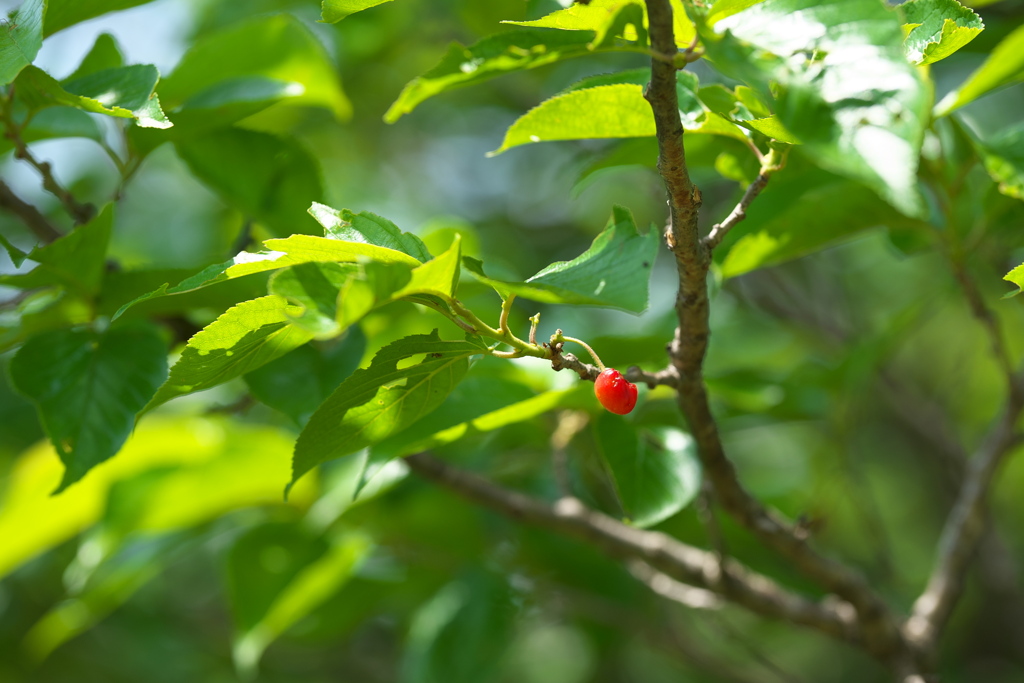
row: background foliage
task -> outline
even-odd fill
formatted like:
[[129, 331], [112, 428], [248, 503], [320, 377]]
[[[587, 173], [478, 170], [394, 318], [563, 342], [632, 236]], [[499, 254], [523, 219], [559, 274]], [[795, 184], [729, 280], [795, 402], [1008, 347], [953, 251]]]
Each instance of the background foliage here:
[[[626, 419], [602, 412], [589, 385], [541, 360], [480, 357], [485, 343], [452, 321], [462, 306], [494, 326], [507, 298], [510, 330], [523, 339], [538, 310], [542, 342], [558, 329], [587, 341], [609, 366], [662, 369], [675, 325], [675, 267], [658, 240], [666, 215], [652, 117], [642, 92], [651, 72], [643, 4], [596, 1], [565, 13], [555, 0], [353, 2], [345, 0], [25, 0], [0, 31], [0, 81], [3, 85], [3, 186], [39, 210], [35, 220], [3, 199], [0, 302], [0, 681], [296, 681], [887, 681], [887, 673], [858, 649], [730, 607], [697, 610], [663, 600], [622, 566], [589, 546], [488, 513], [410, 474], [400, 457], [424, 451], [549, 501], [568, 490], [594, 508], [706, 548], [710, 540], [697, 503], [701, 469], [669, 388], [641, 389], [641, 405]], [[1006, 380], [961, 288], [969, 277], [998, 319], [1011, 359], [1024, 351], [1024, 314], [1003, 276], [1024, 260], [1019, 230], [1024, 219], [1024, 34], [1021, 3], [915, 0], [894, 10], [872, 0], [717, 2], [699, 12], [674, 1], [679, 45], [700, 37], [705, 56], [677, 76], [689, 168], [703, 195], [702, 230], [723, 219], [762, 169], [747, 143], [786, 162], [714, 255], [711, 346], [704, 372], [723, 439], [744, 483], [764, 502], [801, 521], [830, 553], [858, 567], [891, 603], [906, 612], [926, 581], [963, 465], [1002, 406]], [[972, 583], [942, 643], [940, 667], [947, 681], [1018, 681], [1024, 678], [1024, 599], [1020, 592], [1023, 460], [1010, 457], [990, 498], [994, 530], [983, 539]], [[797, 589], [819, 590], [724, 515], [718, 515], [728, 553]]]

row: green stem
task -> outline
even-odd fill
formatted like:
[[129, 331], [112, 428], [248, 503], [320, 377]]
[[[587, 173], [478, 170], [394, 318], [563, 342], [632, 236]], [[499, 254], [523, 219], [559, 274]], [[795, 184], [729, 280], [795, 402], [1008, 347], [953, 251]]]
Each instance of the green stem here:
[[585, 342], [579, 339], [572, 337], [566, 336], [558, 329], [553, 337], [557, 341], [568, 341], [576, 343], [582, 346], [586, 349], [602, 372], [606, 369], [606, 367], [594, 350]]

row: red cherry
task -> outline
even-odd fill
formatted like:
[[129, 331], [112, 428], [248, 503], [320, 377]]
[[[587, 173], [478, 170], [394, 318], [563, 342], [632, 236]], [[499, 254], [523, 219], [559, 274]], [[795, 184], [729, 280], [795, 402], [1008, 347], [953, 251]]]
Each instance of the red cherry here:
[[601, 372], [595, 382], [595, 394], [602, 405], [612, 413], [623, 415], [632, 411], [637, 401], [637, 387], [625, 379], [620, 372], [612, 368], [608, 368]]

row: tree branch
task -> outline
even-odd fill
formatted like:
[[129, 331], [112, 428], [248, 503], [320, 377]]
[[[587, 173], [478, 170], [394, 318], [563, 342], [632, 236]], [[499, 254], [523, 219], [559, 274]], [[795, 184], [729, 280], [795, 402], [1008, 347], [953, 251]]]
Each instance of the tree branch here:
[[[651, 59], [652, 79], [645, 94], [654, 114], [659, 151], [658, 168], [668, 191], [671, 226], [665, 237], [676, 259], [680, 279], [675, 309], [680, 323], [669, 352], [679, 375], [678, 403], [690, 426], [704, 470], [722, 507], [765, 544], [792, 562], [797, 569], [827, 589], [855, 606], [864, 630], [865, 648], [880, 659], [906, 659], [905, 648], [893, 616], [887, 605], [859, 574], [815, 552], [790, 524], [768, 510], [741, 485], [731, 462], [727, 459], [709, 403], [702, 375], [702, 366], [710, 336], [708, 299], [706, 282], [710, 253], [709, 246], [699, 238], [697, 220], [701, 202], [700, 191], [691, 183], [686, 166], [682, 126], [678, 110], [674, 67], [656, 59]], [[651, 41], [655, 52], [672, 55], [677, 51], [673, 31], [672, 10], [669, 0], [646, 0]]]
[[936, 562], [925, 590], [915, 602], [911, 614], [904, 627], [905, 637], [925, 652], [933, 648], [962, 592], [966, 574], [980, 539], [986, 528], [986, 502], [991, 485], [998, 467], [1012, 449], [1021, 443], [1021, 436], [1013, 429], [1024, 405], [1020, 398], [1012, 395], [1001, 417], [968, 465], [963, 485], [941, 535]]
[[746, 210], [767, 185], [770, 178], [769, 174], [762, 171], [748, 187], [740, 201], [733, 209], [724, 221], [713, 226], [712, 230], [703, 240], [708, 249], [713, 249], [718, 246], [731, 229], [746, 218]]
[[46, 243], [50, 243], [61, 237], [61, 233], [57, 231], [44, 215], [34, 206], [20, 199], [6, 183], [0, 180], [0, 207], [7, 209], [17, 216], [39, 239]]
[[610, 556], [622, 559], [636, 559], [675, 580], [709, 590], [762, 616], [809, 627], [846, 642], [860, 642], [861, 636], [850, 605], [833, 598], [817, 603], [781, 587], [771, 579], [731, 560], [721, 565], [713, 554], [682, 543], [662, 533], [636, 529], [603, 514], [589, 509], [575, 498], [564, 498], [552, 505], [500, 487], [474, 474], [460, 470], [423, 453], [405, 458], [409, 467], [420, 476], [452, 490], [463, 497], [514, 519], [593, 544]]

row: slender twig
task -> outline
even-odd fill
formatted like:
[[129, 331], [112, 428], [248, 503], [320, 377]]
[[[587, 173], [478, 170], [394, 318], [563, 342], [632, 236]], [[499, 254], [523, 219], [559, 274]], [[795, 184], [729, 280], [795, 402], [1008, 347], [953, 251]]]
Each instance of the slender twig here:
[[0, 116], [4, 130], [4, 134], [13, 144], [15, 158], [26, 161], [38, 171], [42, 178], [43, 187], [60, 200], [65, 209], [78, 225], [86, 223], [95, 216], [96, 210], [92, 204], [78, 202], [71, 193], [58, 182], [53, 174], [51, 165], [47, 162], [43, 162], [37, 159], [31, 152], [21, 136], [21, 128], [14, 119], [12, 112], [13, 87], [9, 96], [0, 106]]
[[656, 570], [641, 560], [632, 560], [627, 563], [627, 567], [632, 575], [647, 586], [654, 592], [667, 599], [693, 609], [704, 610], [712, 610], [721, 608], [723, 603], [720, 597], [713, 592], [705, 589], [687, 585], [676, 580], [664, 573]]
[[62, 236], [36, 207], [20, 199], [6, 183], [0, 180], [0, 207], [9, 210], [14, 214], [41, 240], [46, 243], [50, 243]]
[[650, 388], [663, 385], [673, 387], [677, 387], [679, 382], [678, 372], [674, 366], [669, 366], [661, 370], [654, 372], [645, 371], [637, 366], [631, 366], [625, 374], [627, 380], [634, 383], [644, 383]]
[[[675, 306], [679, 325], [669, 353], [679, 374], [678, 403], [691, 428], [704, 469], [723, 508], [764, 543], [789, 560], [802, 573], [854, 605], [863, 628], [867, 650], [879, 658], [904, 661], [909, 657], [888, 605], [857, 572], [812, 550], [799, 530], [760, 503], [740, 483], [732, 463], [727, 459], [708, 400], [701, 369], [710, 337], [707, 280], [710, 249], [699, 237], [697, 221], [702, 196], [688, 175], [683, 144], [683, 130], [679, 116], [674, 69], [657, 60], [651, 60], [652, 78], [645, 95], [654, 115], [659, 151], [658, 169], [668, 191], [671, 226], [665, 237], [676, 258], [680, 284]], [[670, 0], [646, 0], [652, 46], [657, 53], [676, 51]]]
[[962, 592], [967, 571], [986, 526], [986, 501], [996, 471], [1005, 458], [1023, 439], [1013, 428], [1024, 406], [1020, 399], [1011, 397], [1000, 419], [969, 463], [958, 498], [948, 518], [940, 538], [937, 558], [926, 588], [914, 604], [911, 615], [904, 627], [906, 637], [926, 652], [933, 648]]
[[750, 205], [767, 185], [770, 178], [769, 174], [761, 173], [748, 187], [740, 201], [733, 209], [724, 221], [713, 226], [709, 234], [704, 238], [704, 242], [709, 249], [713, 249], [718, 246], [731, 229], [746, 218], [746, 212]]
[[848, 642], [859, 642], [861, 635], [849, 605], [836, 599], [815, 602], [781, 587], [771, 579], [731, 560], [721, 566], [713, 554], [685, 544], [662, 533], [637, 529], [586, 507], [576, 498], [564, 498], [552, 505], [500, 487], [474, 474], [460, 470], [423, 453], [405, 458], [409, 467], [420, 476], [450, 489], [465, 498], [516, 520], [593, 544], [613, 558], [638, 559], [678, 581], [709, 590], [762, 616], [809, 627]]

